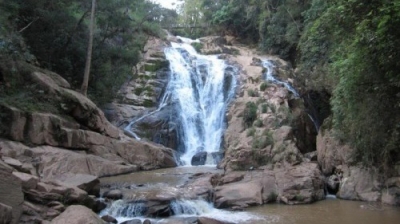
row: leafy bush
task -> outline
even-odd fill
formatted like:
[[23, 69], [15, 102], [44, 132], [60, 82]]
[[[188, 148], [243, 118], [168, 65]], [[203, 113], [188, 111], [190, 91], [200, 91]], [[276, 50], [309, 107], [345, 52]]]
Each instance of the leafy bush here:
[[257, 105], [253, 102], [247, 102], [243, 114], [243, 120], [245, 127], [250, 127], [256, 119], [257, 117]]
[[262, 127], [263, 126], [263, 122], [259, 119], [258, 119], [252, 124], [256, 127]]
[[269, 83], [267, 82], [263, 82], [260, 86], [260, 91], [264, 91], [269, 87]]
[[258, 91], [251, 89], [249, 89], [248, 92], [248, 96], [251, 97], [258, 97], [259, 96]]
[[247, 137], [254, 136], [256, 132], [256, 130], [253, 126], [252, 128], [248, 129], [246, 135]]

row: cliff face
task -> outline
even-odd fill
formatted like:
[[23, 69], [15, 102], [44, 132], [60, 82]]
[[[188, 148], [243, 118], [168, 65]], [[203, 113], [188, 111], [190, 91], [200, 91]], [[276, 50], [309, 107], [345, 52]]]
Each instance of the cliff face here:
[[[92, 194], [89, 189], [68, 188], [68, 178], [80, 175], [86, 175], [94, 177], [98, 181], [97, 177], [115, 175], [142, 170], [176, 166], [172, 149], [149, 142], [139, 142], [123, 134], [123, 132], [109, 122], [102, 111], [90, 99], [71, 89], [69, 83], [55, 73], [43, 70], [22, 62], [2, 61], [0, 69], [1, 78], [0, 89], [1, 98], [0, 103], [0, 135], [1, 163], [6, 165], [0, 167], [6, 178], [1, 178], [1, 182], [17, 179], [16, 184], [22, 186], [25, 202], [17, 205], [9, 204], [10, 200], [6, 199], [7, 195], [0, 194], [0, 202], [13, 207], [14, 222], [18, 221], [22, 211], [23, 216], [21, 220], [28, 223], [34, 220], [50, 220], [60, 213], [63, 209], [51, 209], [46, 203], [66, 204], [85, 204], [88, 200], [88, 193]], [[8, 187], [1, 190], [5, 192], [18, 191], [22, 193], [21, 188]], [[81, 196], [74, 198], [70, 195], [71, 191]], [[13, 186], [13, 182], [9, 182], [7, 186]]]

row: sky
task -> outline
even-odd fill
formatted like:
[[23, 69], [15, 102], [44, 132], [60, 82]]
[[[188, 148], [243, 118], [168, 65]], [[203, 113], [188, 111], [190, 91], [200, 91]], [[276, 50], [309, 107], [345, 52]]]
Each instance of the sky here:
[[157, 3], [166, 8], [173, 9], [177, 8], [175, 7], [177, 6], [172, 4], [175, 3], [176, 3], [179, 1], [177, 0], [153, 0], [153, 2]]

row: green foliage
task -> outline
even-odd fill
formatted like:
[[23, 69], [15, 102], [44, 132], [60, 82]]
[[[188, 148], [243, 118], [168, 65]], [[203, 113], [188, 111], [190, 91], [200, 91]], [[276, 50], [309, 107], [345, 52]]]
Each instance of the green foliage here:
[[259, 119], [258, 119], [252, 124], [256, 127], [262, 127], [263, 126], [263, 122]]
[[263, 82], [260, 86], [260, 91], [264, 91], [269, 87], [269, 83], [267, 82]]
[[254, 127], [250, 127], [252, 128], [248, 129], [246, 135], [247, 137], [254, 136], [256, 132], [256, 129]]
[[200, 52], [203, 47], [203, 44], [198, 42], [193, 42], [191, 45], [194, 47], [197, 52]]
[[251, 97], [258, 97], [259, 96], [258, 91], [253, 89], [250, 89], [246, 92], [248, 92], [248, 96]]
[[251, 127], [254, 121], [256, 120], [257, 116], [257, 105], [253, 102], [247, 102], [243, 114], [243, 122], [246, 128], [247, 127]]
[[[63, 76], [75, 88], [79, 88], [82, 82], [88, 38], [88, 21], [90, 13], [90, 1], [69, 1], [65, 0], [57, 1], [50, 3], [44, 0], [36, 0], [34, 1], [5, 1], [0, 3], [0, 21], [2, 25], [0, 29], [0, 54], [10, 56], [16, 59], [38, 64], [42, 67], [56, 72]], [[90, 76], [88, 95], [97, 103], [101, 104], [109, 102], [114, 98], [118, 90], [131, 74], [131, 69], [140, 59], [140, 52], [143, 48], [150, 35], [161, 36], [160, 24], [165, 20], [163, 16], [167, 11], [145, 0], [132, 1], [118, 0], [97, 1], [96, 15], [96, 27], [92, 59], [92, 68]]]
[[348, 143], [356, 149], [355, 159], [367, 165], [376, 165], [388, 171], [392, 164], [400, 159], [400, 140], [399, 135], [400, 107], [398, 97], [400, 90], [400, 32], [397, 28], [400, 24], [400, 1], [371, 1], [367, 4], [360, 0], [348, 1], [336, 0], [310, 25], [307, 34], [312, 42], [328, 43], [322, 49], [305, 44], [301, 45], [304, 56], [303, 60], [316, 53], [320, 55], [318, 57], [324, 61], [331, 60], [331, 63], [326, 66], [331, 78], [339, 80], [333, 93], [332, 103], [333, 117], [332, 122], [338, 137], [344, 142]]
[[262, 104], [261, 107], [261, 113], [267, 113], [268, 109], [268, 104]]
[[272, 132], [267, 132], [260, 135], [254, 136], [252, 144], [252, 148], [255, 149], [262, 149], [266, 147], [274, 144], [273, 135], [272, 137]]

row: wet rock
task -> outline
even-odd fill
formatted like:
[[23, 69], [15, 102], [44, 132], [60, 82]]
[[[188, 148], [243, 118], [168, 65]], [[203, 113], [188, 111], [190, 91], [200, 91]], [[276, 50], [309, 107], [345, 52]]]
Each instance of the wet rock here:
[[198, 222], [198, 218], [196, 217], [174, 217], [170, 218], [156, 222], [159, 224], [197, 224]]
[[199, 217], [198, 220], [198, 224], [232, 224], [234, 223], [223, 221], [222, 221], [215, 219], [207, 217]]
[[130, 220], [122, 222], [121, 224], [142, 224], [142, 221], [139, 219], [132, 219], [134, 220]]
[[89, 209], [83, 206], [77, 205], [72, 205], [67, 208], [64, 212], [51, 221], [51, 224], [66, 224], [64, 223], [73, 224], [80, 224], [84, 223], [87, 224], [105, 224], [105, 223], [98, 215], [94, 213]]
[[103, 216], [102, 215], [101, 219], [106, 222], [109, 223], [118, 223], [118, 222], [114, 217], [107, 215]]
[[151, 221], [147, 219], [143, 221], [143, 224], [151, 224]]
[[109, 199], [116, 200], [122, 199], [123, 195], [122, 191], [121, 190], [117, 190], [118, 189], [114, 190], [111, 190], [107, 192], [103, 195], [104, 197]]
[[338, 175], [334, 174], [330, 176], [329, 176], [326, 181], [327, 189], [330, 194], [335, 194], [337, 193], [339, 189], [340, 179]]
[[85, 205], [89, 208], [90, 208], [96, 213], [98, 213], [105, 209], [107, 207], [107, 203], [103, 200], [96, 199], [92, 200], [91, 200], [85, 203]]
[[197, 153], [192, 157], [191, 161], [191, 165], [195, 166], [204, 165], [205, 165], [207, 157], [207, 152], [199, 152]]

